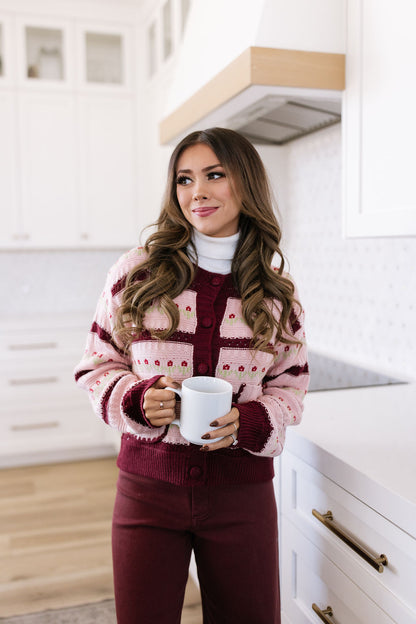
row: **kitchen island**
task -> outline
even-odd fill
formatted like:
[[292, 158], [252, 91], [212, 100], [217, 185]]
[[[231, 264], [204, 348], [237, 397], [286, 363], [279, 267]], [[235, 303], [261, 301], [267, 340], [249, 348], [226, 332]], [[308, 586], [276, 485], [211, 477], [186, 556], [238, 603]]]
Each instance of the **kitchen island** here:
[[[416, 382], [383, 386], [314, 392], [307, 395], [303, 421], [299, 426], [288, 428], [285, 450], [281, 458], [280, 479], [281, 498], [282, 598], [283, 622], [289, 623], [326, 621], [369, 624], [369, 622], [410, 624], [416, 623], [416, 599], [414, 589], [416, 574]], [[340, 530], [345, 539], [336, 534]]]

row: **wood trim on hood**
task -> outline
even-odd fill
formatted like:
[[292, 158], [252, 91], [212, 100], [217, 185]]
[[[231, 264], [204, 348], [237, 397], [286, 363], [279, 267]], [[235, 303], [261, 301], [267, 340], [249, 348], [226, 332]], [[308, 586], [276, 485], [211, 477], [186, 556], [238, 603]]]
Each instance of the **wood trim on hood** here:
[[335, 90], [340, 91], [345, 90], [345, 54], [340, 54], [257, 47], [249, 47], [239, 56], [185, 102], [159, 123], [160, 144], [167, 144], [178, 135], [232, 98], [251, 86], [256, 85]]

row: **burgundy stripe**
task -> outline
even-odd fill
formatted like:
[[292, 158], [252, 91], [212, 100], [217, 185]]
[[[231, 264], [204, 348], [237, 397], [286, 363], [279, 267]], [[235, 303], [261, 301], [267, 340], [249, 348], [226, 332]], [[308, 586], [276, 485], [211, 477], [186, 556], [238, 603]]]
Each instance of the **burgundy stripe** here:
[[298, 317], [292, 309], [292, 311], [290, 315], [290, 319], [289, 319], [293, 333], [296, 334], [299, 329], [301, 328], [301, 324], [298, 318]]
[[308, 363], [306, 362], [303, 366], [297, 365], [291, 367], [283, 372], [282, 374], [288, 374], [296, 377], [302, 374], [307, 374], [309, 371]]
[[91, 333], [95, 333], [103, 342], [106, 342], [112, 346], [119, 354], [124, 356], [123, 350], [118, 347], [112, 339], [112, 335], [94, 321], [91, 328]]
[[103, 395], [102, 403], [102, 417], [104, 422], [108, 424], [108, 405], [110, 398], [110, 396], [114, 388], [121, 378], [125, 376], [124, 373], [113, 380], [106, 389]]
[[296, 377], [302, 374], [309, 374], [309, 367], [307, 361], [303, 366], [297, 365], [291, 367], [285, 370], [277, 375], [269, 376], [265, 376], [262, 381], [263, 385], [270, 381], [274, 380], [283, 375], [288, 374]]
[[127, 274], [121, 278], [113, 285], [111, 289], [111, 293], [113, 297], [119, 293], [119, 292], [125, 288], [127, 278]]
[[[113, 285], [111, 289], [111, 293], [113, 297], [119, 293], [125, 288], [127, 280], [127, 274], [122, 277]], [[144, 280], [148, 275], [148, 271], [143, 270], [138, 272], [135, 276], [134, 283], [139, 282]]]
[[91, 368], [90, 370], [86, 370], [80, 371], [76, 373], [75, 374], [75, 380], [76, 382], [84, 375], [90, 372], [91, 372]]

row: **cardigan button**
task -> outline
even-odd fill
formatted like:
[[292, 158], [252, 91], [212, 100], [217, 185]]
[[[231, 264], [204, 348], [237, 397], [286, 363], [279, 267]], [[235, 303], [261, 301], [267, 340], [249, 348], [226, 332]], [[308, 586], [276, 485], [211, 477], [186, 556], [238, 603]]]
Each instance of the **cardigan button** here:
[[197, 365], [197, 370], [200, 375], [204, 375], [208, 372], [209, 368], [207, 364], [205, 363], [201, 363]]
[[194, 479], [198, 479], [202, 474], [202, 470], [201, 467], [197, 466], [192, 466], [190, 469], [189, 473], [190, 477]]
[[214, 277], [213, 277], [211, 281], [211, 285], [215, 286], [219, 286], [220, 285], [222, 281], [220, 277], [216, 276]]
[[209, 317], [204, 317], [201, 322], [202, 326], [205, 328], [209, 328], [212, 326], [213, 322], [213, 320]]

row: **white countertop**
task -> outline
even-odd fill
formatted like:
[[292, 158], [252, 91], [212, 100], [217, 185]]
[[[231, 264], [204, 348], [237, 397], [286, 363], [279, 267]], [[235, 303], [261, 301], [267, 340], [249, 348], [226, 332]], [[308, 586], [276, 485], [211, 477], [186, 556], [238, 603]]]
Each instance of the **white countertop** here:
[[303, 420], [299, 426], [288, 428], [286, 448], [335, 481], [358, 498], [416, 538], [416, 383], [315, 392], [306, 395]]

